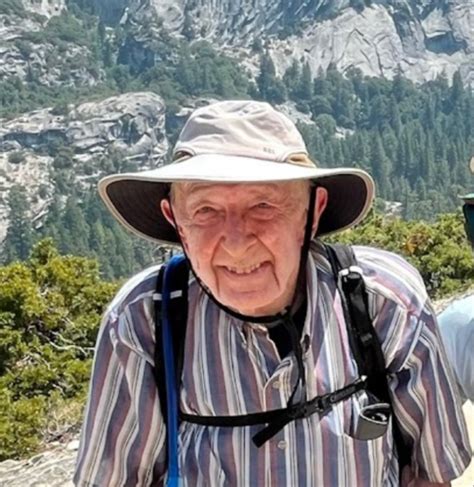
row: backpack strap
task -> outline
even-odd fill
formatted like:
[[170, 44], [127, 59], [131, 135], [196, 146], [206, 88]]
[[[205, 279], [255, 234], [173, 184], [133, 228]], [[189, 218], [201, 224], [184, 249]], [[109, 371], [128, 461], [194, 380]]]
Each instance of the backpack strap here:
[[259, 448], [289, 423], [298, 419], [306, 418], [316, 413], [322, 415], [328, 412], [335, 404], [348, 398], [360, 390], [366, 389], [366, 382], [364, 378], [361, 378], [348, 385], [336, 391], [315, 397], [310, 400], [283, 408], [260, 412], [241, 415], [213, 416], [203, 416], [180, 413], [180, 418], [184, 421], [196, 424], [209, 426], [228, 427], [239, 427], [257, 425], [268, 425], [261, 430], [252, 437], [254, 444]]
[[[351, 348], [359, 369], [359, 373], [367, 377], [367, 390], [381, 401], [391, 405], [392, 403], [387, 377], [386, 365], [380, 342], [373, 325], [368, 306], [368, 301], [362, 269], [358, 266], [353, 249], [349, 246], [339, 244], [333, 245], [326, 244], [327, 253], [343, 303], [343, 307]], [[410, 451], [403, 438], [397, 418], [392, 413], [392, 427], [394, 440], [398, 456], [400, 476], [404, 466], [410, 464]]]
[[[365, 377], [342, 389], [284, 409], [239, 416], [210, 417], [185, 414], [179, 411], [179, 393], [183, 362], [183, 357], [187, 318], [187, 293], [189, 273], [189, 266], [183, 255], [175, 257], [166, 265], [161, 267], [158, 277], [155, 298], [155, 341], [155, 377], [163, 416], [168, 428], [168, 485], [177, 485], [169, 481], [178, 478], [177, 455], [177, 435], [178, 419], [197, 424], [234, 427], [259, 424], [270, 424], [266, 429], [255, 435], [254, 442], [260, 446], [290, 421], [326, 411], [334, 404], [345, 399], [359, 390], [366, 389], [382, 401], [391, 404], [384, 356], [369, 314], [366, 289], [361, 270], [358, 266], [351, 247], [342, 245], [326, 245], [327, 252], [341, 296], [351, 349], [358, 365], [360, 376]], [[394, 415], [392, 414], [393, 433], [401, 472], [403, 466], [409, 464], [410, 454], [403, 440], [400, 428]]]
[[167, 456], [168, 470], [167, 487], [175, 487], [179, 486], [178, 443], [179, 396], [183, 359], [187, 314], [187, 292], [189, 271], [186, 259], [180, 255], [172, 258], [166, 266], [162, 266], [158, 275], [156, 292], [154, 296], [155, 306], [155, 366], [154, 371], [163, 418], [167, 427]]

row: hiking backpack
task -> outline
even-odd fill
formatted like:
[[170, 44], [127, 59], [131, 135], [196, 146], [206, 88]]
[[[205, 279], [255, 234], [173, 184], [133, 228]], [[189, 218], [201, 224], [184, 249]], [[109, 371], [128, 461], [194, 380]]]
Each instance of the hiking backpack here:
[[[182, 421], [212, 426], [237, 427], [260, 424], [265, 427], [253, 437], [254, 443], [259, 447], [290, 422], [313, 414], [326, 412], [336, 403], [348, 398], [363, 388], [392, 409], [384, 356], [369, 313], [367, 295], [361, 269], [350, 246], [324, 244], [341, 298], [351, 351], [357, 363], [360, 379], [336, 391], [296, 404], [289, 404], [287, 408], [237, 416], [202, 416], [185, 414], [179, 410], [179, 397], [187, 319], [187, 295], [189, 272], [189, 265], [184, 256], [176, 256], [160, 268], [154, 300], [155, 304], [155, 364], [154, 373], [163, 417], [167, 427], [167, 441], [168, 487], [176, 487], [179, 481], [178, 454], [178, 424]], [[404, 466], [409, 464], [410, 454], [404, 442], [396, 417], [392, 414], [392, 431], [398, 457], [400, 475]]]

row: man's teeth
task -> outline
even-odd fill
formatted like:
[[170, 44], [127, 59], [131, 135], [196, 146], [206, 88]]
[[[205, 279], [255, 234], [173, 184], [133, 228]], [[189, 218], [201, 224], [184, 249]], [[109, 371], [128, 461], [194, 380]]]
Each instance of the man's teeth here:
[[238, 274], [249, 274], [255, 271], [260, 268], [262, 264], [261, 263], [247, 268], [240, 268], [225, 266], [227, 270], [233, 273]]

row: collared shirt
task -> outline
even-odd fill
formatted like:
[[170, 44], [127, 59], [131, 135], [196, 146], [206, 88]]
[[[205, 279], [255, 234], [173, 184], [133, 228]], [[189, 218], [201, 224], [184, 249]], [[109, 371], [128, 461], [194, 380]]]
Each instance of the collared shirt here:
[[[74, 484], [83, 487], [121, 487], [161, 485], [165, 476], [166, 434], [153, 375], [154, 333], [153, 301], [157, 272], [155, 267], [133, 278], [118, 294], [106, 313], [99, 335]], [[459, 476], [470, 461], [471, 453], [453, 374], [440, 341], [436, 321], [419, 274], [401, 257], [379, 250], [355, 246], [358, 263], [364, 273], [371, 312], [387, 363], [393, 406], [407, 443], [412, 446], [412, 468], [415, 475], [436, 482], [445, 482]], [[300, 486], [374, 487], [398, 485], [398, 466], [390, 427], [377, 439], [364, 441], [353, 438], [360, 410], [371, 401], [364, 390], [337, 404], [327, 413], [293, 421], [259, 449], [254, 444], [251, 437], [263, 427], [211, 427], [186, 423], [180, 423], [179, 462], [184, 486]], [[181, 409], [186, 413], [204, 415], [239, 415], [286, 407], [297, 377], [297, 364], [292, 352], [281, 360], [265, 326], [237, 320], [218, 307], [191, 277], [188, 290], [189, 309], [180, 399]], [[319, 243], [313, 243], [307, 264], [307, 312], [302, 334], [308, 399], [340, 389], [358, 379], [357, 366], [350, 349], [341, 302], [329, 264]]]
[[452, 364], [461, 390], [464, 397], [474, 402], [474, 294], [463, 299], [455, 301], [444, 310], [438, 317], [441, 333], [449, 358]]

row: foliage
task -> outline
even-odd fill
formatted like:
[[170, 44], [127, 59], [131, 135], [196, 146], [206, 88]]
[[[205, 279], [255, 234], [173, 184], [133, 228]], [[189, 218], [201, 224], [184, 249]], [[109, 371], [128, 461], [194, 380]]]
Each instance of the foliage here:
[[111, 279], [129, 276], [157, 260], [159, 260], [158, 249], [153, 245], [132, 236], [121, 227], [109, 213], [94, 191], [83, 194], [81, 200], [74, 195], [70, 196], [63, 206], [58, 198], [53, 201], [43, 226], [37, 234], [35, 238], [51, 237], [62, 253], [86, 256], [96, 259], [100, 262], [101, 275], [106, 278]]
[[39, 31], [32, 31], [23, 36], [25, 39], [34, 43], [49, 43], [55, 45], [59, 43], [73, 43], [79, 45], [91, 46], [91, 42], [95, 40], [93, 35], [92, 37], [83, 23], [68, 12], [64, 11], [59, 15], [51, 17], [45, 28]]
[[9, 224], [5, 240], [3, 243], [3, 256], [5, 260], [9, 261], [26, 259], [33, 243], [33, 233], [32, 224], [29, 213], [29, 202], [24, 188], [20, 186], [14, 186], [10, 189], [8, 205], [9, 210], [8, 214]]
[[26, 11], [21, 1], [22, 0], [0, 0], [0, 14], [10, 15], [14, 14], [23, 17], [27, 15]]
[[25, 154], [21, 151], [12, 151], [8, 156], [8, 162], [11, 164], [18, 164], [22, 163], [25, 159]]
[[406, 257], [419, 271], [432, 297], [436, 298], [453, 293], [474, 284], [474, 258], [465, 234], [463, 217], [461, 213], [442, 215], [432, 224], [422, 221], [404, 221], [399, 218], [388, 218], [374, 212], [362, 224], [355, 228], [329, 239], [343, 243], [373, 246], [397, 253]]
[[101, 281], [97, 262], [86, 258], [71, 256], [60, 256], [51, 240], [43, 240], [37, 244], [28, 260], [22, 263], [14, 263], [0, 269], [0, 399], [2, 406], [0, 413], [0, 460], [30, 454], [36, 450], [43, 439], [66, 432], [79, 421], [89, 378], [92, 353], [99, 322], [105, 306], [117, 289], [116, 284]]

